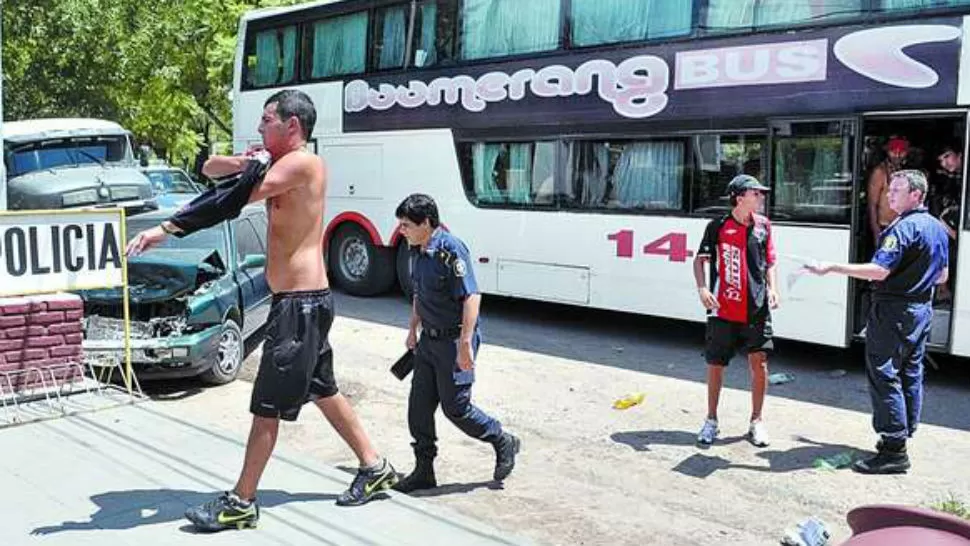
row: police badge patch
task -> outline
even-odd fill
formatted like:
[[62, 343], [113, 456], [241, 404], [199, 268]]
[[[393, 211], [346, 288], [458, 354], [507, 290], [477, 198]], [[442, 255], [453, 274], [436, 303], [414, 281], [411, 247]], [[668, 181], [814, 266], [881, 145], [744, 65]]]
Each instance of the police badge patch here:
[[893, 235], [887, 235], [883, 241], [881, 248], [881, 250], [889, 252], [896, 250], [898, 243], [897, 238]]
[[454, 261], [453, 268], [454, 272], [457, 277], [464, 277], [467, 271], [466, 268], [465, 263], [463, 259], [458, 258]]

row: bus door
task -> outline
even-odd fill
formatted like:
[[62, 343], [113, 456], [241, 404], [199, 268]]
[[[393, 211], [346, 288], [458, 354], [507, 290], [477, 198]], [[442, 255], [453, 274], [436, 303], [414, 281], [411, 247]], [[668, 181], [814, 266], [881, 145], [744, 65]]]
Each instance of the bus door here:
[[[863, 116], [863, 135], [859, 176], [862, 183], [857, 209], [855, 261], [869, 261], [875, 249], [875, 241], [880, 225], [895, 216], [883, 195], [886, 171], [902, 169], [918, 169], [928, 176], [929, 188], [926, 204], [931, 213], [952, 225], [950, 281], [936, 290], [933, 323], [928, 344], [931, 350], [945, 353], [959, 344], [959, 335], [953, 327], [962, 322], [965, 334], [970, 333], [970, 315], [961, 321], [952, 321], [959, 313], [957, 294], [970, 295], [970, 275], [959, 275], [959, 264], [968, 264], [970, 260], [960, 258], [968, 249], [959, 249], [965, 171], [961, 159], [966, 145], [967, 115], [966, 110], [937, 110], [933, 111], [916, 111], [868, 113]], [[857, 338], [862, 339], [868, 311], [870, 283], [854, 281], [854, 332]], [[963, 308], [970, 311], [970, 302], [964, 297]], [[970, 352], [969, 345], [962, 350]]]
[[773, 314], [774, 331], [779, 337], [840, 347], [848, 346], [846, 326], [849, 322], [849, 283], [845, 277], [830, 275], [821, 277], [803, 274], [802, 265], [813, 262], [846, 262], [850, 257], [852, 244], [851, 221], [853, 215], [852, 198], [856, 185], [854, 173], [858, 120], [852, 117], [815, 119], [778, 119], [770, 121], [770, 185], [773, 190], [767, 202], [772, 223], [778, 260], [777, 273], [781, 298], [781, 308]]
[[967, 186], [967, 170], [966, 166], [967, 148], [970, 143], [970, 118], [964, 123], [967, 128], [964, 137], [960, 166], [960, 179], [962, 183], [962, 194], [959, 203], [958, 215], [959, 229], [957, 233], [957, 247], [956, 252], [951, 252], [951, 256], [956, 256], [956, 264], [952, 264], [950, 269], [951, 275], [955, 273], [955, 279], [950, 280], [956, 287], [953, 299], [952, 312], [950, 317], [952, 321], [950, 343], [950, 353], [970, 358], [970, 241], [964, 237], [970, 229], [970, 208], [967, 200], [970, 196]]

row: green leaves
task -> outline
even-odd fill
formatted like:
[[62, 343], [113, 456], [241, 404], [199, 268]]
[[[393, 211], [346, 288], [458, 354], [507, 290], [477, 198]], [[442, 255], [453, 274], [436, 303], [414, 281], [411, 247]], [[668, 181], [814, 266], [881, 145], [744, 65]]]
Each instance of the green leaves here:
[[239, 18], [244, 12], [260, 7], [297, 4], [301, 0], [158, 0], [151, 2], [128, 0], [2, 0], [2, 11], [4, 118], [10, 120], [49, 117], [98, 117], [117, 121], [134, 132], [140, 143], [150, 144], [159, 155], [177, 163], [190, 162], [207, 142], [230, 140], [231, 136], [220, 127], [231, 128], [231, 105], [229, 101]]

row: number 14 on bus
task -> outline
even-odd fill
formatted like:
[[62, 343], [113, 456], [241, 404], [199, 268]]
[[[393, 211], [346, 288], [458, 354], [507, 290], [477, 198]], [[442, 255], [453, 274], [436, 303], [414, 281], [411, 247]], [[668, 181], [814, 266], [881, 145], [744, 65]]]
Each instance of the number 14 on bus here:
[[[670, 232], [644, 245], [642, 249], [642, 254], [658, 256], [666, 256], [671, 262], [685, 262], [694, 256], [694, 252], [688, 249], [687, 242], [687, 234], [682, 232]], [[630, 259], [634, 258], [634, 230], [622, 230], [607, 235], [607, 240], [615, 242], [616, 257]]]

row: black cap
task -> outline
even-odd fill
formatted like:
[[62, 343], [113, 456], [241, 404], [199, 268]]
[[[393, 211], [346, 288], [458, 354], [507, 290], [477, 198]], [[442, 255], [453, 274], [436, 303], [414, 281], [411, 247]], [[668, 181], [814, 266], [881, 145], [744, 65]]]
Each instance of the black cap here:
[[754, 190], [770, 191], [770, 188], [762, 184], [753, 176], [745, 174], [741, 174], [733, 178], [729, 184], [727, 189], [729, 194], [735, 196], [743, 194], [747, 190], [756, 189]]

